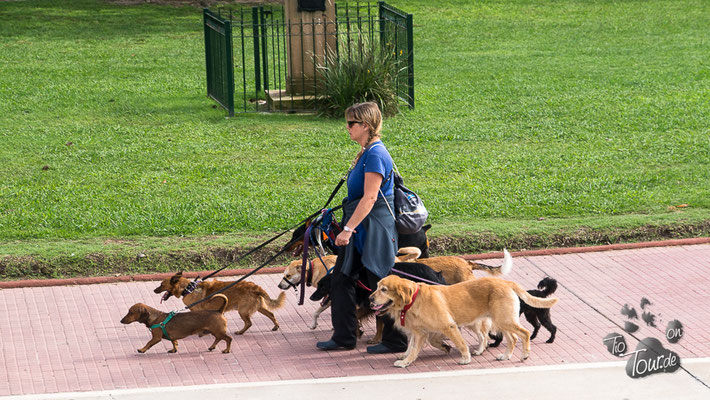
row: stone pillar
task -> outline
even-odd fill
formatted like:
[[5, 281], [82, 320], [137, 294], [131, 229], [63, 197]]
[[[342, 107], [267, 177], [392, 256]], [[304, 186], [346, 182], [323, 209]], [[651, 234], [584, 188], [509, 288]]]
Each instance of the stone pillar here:
[[335, 51], [336, 42], [335, 11], [334, 0], [323, 0], [325, 10], [311, 11], [300, 10], [299, 3], [303, 6], [309, 6], [320, 1], [296, 0], [284, 0], [285, 19], [286, 29], [287, 63], [286, 92], [290, 95], [312, 95], [316, 92], [315, 87], [320, 86], [319, 79], [321, 73], [317, 67], [325, 65], [325, 58], [329, 51]]

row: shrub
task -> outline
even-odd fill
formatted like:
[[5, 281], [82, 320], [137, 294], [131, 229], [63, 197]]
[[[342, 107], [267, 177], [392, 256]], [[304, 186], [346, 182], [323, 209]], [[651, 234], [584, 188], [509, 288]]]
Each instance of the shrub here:
[[355, 103], [370, 101], [374, 101], [378, 103], [384, 116], [391, 116], [399, 112], [399, 101], [396, 90], [396, 80], [398, 73], [403, 69], [399, 67], [393, 51], [385, 46], [381, 46], [378, 40], [371, 38], [366, 35], [359, 35], [357, 39], [347, 42], [341, 41], [338, 52], [328, 50], [326, 65], [320, 67], [324, 83], [323, 97], [318, 104], [319, 111], [323, 114], [336, 117], [342, 116], [346, 108]]

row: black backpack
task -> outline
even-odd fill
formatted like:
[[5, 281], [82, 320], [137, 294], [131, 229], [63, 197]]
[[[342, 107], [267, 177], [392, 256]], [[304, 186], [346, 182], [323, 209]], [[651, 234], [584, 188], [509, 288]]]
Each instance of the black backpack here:
[[[397, 171], [395, 166], [390, 176], [394, 181], [394, 211], [390, 208], [389, 210], [395, 220], [397, 231], [402, 234], [412, 234], [418, 232], [425, 223], [428, 217], [428, 213], [420, 197], [413, 191], [404, 186], [403, 179]], [[388, 207], [390, 203], [386, 203]]]

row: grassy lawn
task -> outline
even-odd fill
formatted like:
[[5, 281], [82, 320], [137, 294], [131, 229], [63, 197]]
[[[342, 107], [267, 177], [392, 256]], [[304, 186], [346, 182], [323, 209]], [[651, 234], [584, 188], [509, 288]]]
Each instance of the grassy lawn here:
[[[414, 14], [416, 108], [385, 121], [384, 139], [409, 185], [422, 196], [431, 214], [433, 242], [440, 238], [440, 248], [466, 251], [592, 243], [710, 235], [710, 1], [543, 1], [397, 0], [389, 3]], [[357, 151], [341, 121], [301, 115], [241, 114], [231, 120], [206, 97], [203, 33], [200, 8], [151, 5], [121, 6], [97, 0], [51, 1], [0, 2], [0, 279], [171, 269], [177, 262], [199, 269], [221, 260], [194, 256], [220, 253], [214, 249], [245, 249], [320, 208]], [[161, 262], [136, 264], [135, 253], [154, 255]]]

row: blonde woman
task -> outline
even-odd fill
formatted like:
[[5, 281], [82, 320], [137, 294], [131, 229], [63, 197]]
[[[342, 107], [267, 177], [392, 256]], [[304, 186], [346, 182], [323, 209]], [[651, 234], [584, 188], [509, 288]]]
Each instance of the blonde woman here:
[[[330, 340], [317, 343], [317, 347], [324, 350], [347, 350], [355, 348], [357, 339], [356, 288], [358, 280], [373, 290], [380, 279], [389, 274], [393, 266], [397, 249], [397, 233], [394, 220], [386, 203], [393, 209], [393, 181], [392, 176], [393, 160], [381, 140], [382, 116], [376, 102], [354, 104], [346, 110], [345, 115], [350, 139], [359, 144], [361, 149], [353, 161], [347, 180], [348, 195], [343, 202], [343, 231], [335, 238], [335, 244], [341, 248], [333, 273], [331, 292], [331, 315], [334, 331]], [[366, 348], [369, 353], [405, 352], [407, 346], [407, 337], [393, 327], [394, 321], [386, 317], [378, 317], [383, 319], [384, 326], [382, 343]]]

